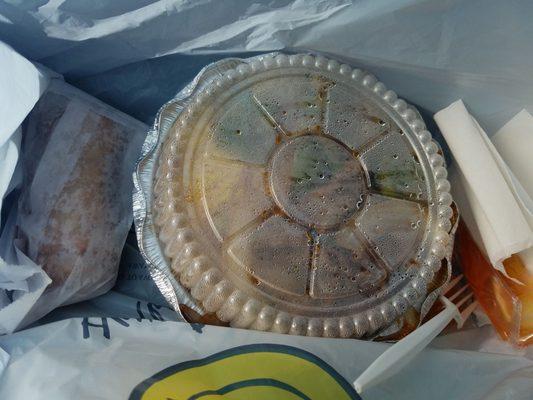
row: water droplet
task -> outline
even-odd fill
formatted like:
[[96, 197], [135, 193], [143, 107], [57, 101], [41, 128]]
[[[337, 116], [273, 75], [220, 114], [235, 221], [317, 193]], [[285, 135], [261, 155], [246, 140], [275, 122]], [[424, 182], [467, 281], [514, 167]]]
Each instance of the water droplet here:
[[394, 159], [398, 159], [399, 155], [398, 157], [398, 154], [395, 154], [391, 157]]
[[323, 173], [320, 173], [319, 176], [320, 179], [324, 179], [324, 177], [325, 177]]

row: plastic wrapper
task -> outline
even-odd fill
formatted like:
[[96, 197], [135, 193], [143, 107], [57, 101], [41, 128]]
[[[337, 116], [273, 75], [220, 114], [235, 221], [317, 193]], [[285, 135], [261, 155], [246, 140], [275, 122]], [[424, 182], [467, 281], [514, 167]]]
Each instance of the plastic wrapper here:
[[23, 179], [18, 209], [14, 218], [13, 238], [16, 252], [21, 253], [43, 269], [51, 282], [21, 324], [23, 326], [37, 319], [58, 306], [87, 299], [109, 291], [115, 282], [120, 256], [131, 222], [131, 184], [129, 179], [146, 130], [143, 124], [109, 107], [59, 80], [53, 80], [47, 91], [39, 101], [23, 125], [23, 150], [21, 160]]
[[460, 101], [436, 114], [435, 118], [453, 152], [457, 164], [450, 177], [457, 202], [462, 211], [463, 221], [456, 247], [456, 259], [480, 304], [501, 336], [516, 345], [526, 345], [532, 342], [533, 330], [531, 306], [533, 289], [532, 276], [533, 261], [531, 260], [533, 235], [532, 231], [531, 166], [529, 153], [533, 139], [533, 118], [524, 109], [493, 136], [494, 145]]
[[458, 240], [456, 244], [456, 261], [463, 271], [477, 299], [501, 337], [518, 346], [525, 346], [533, 344], [533, 277], [525, 267], [519, 256], [514, 255], [504, 261], [505, 274], [493, 268], [477, 245], [463, 222], [458, 229]]

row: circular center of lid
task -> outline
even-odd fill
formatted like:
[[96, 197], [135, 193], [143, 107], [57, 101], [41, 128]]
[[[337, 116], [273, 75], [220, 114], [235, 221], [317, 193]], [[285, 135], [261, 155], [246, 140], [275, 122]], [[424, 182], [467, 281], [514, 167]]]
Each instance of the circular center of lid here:
[[356, 212], [362, 208], [367, 188], [364, 171], [359, 161], [345, 145], [330, 137], [314, 135], [304, 135], [292, 139], [277, 149], [272, 158], [271, 163], [270, 185], [275, 200], [278, 205], [287, 215], [303, 225], [320, 229], [328, 229], [337, 228], [347, 222]]

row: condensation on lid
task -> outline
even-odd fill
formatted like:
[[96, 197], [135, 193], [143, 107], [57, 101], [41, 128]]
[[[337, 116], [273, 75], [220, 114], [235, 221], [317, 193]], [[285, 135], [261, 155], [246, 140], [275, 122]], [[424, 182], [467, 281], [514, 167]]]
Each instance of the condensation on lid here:
[[427, 294], [427, 286], [445, 255], [452, 211], [444, 161], [418, 113], [372, 76], [332, 60], [306, 55], [277, 55], [243, 63], [221, 75], [190, 99], [161, 146], [153, 190], [153, 214], [159, 240], [173, 272], [205, 310], [238, 327], [320, 336], [361, 336], [385, 327], [405, 311], [410, 304], [419, 304]]

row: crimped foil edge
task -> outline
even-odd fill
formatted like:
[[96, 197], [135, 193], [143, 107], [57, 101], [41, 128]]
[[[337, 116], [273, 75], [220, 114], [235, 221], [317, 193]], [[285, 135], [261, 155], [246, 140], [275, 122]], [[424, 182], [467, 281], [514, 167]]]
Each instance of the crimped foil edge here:
[[[203, 309], [173, 275], [160, 247], [159, 241], [154, 230], [151, 210], [152, 196], [152, 182], [155, 171], [155, 165], [160, 146], [174, 122], [182, 112], [188, 99], [216, 78], [221, 76], [227, 71], [232, 69], [244, 60], [231, 57], [210, 64], [204, 67], [189, 84], [184, 87], [177, 95], [162, 106], [156, 116], [153, 126], [147, 133], [133, 176], [134, 187], [132, 195], [134, 224], [140, 252], [147, 264], [150, 275], [163, 296], [178, 314], [181, 320], [185, 321], [180, 309], [180, 304], [185, 305], [201, 315], [205, 314]], [[256, 58], [252, 56], [249, 60]]]

